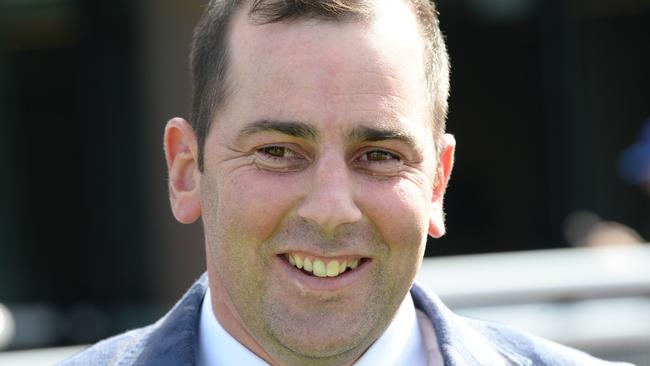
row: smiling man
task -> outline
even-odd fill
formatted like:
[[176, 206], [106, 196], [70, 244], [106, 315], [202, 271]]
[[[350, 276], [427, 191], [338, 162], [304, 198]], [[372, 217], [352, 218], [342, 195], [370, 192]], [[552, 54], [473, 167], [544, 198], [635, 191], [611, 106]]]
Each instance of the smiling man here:
[[[192, 222], [202, 216], [205, 234], [211, 307], [222, 327], [245, 347], [271, 364], [348, 364], [358, 359], [388, 327], [408, 293], [422, 258], [427, 231], [438, 237], [442, 232], [442, 194], [452, 165], [453, 138], [441, 139], [439, 126], [435, 133], [425, 67], [425, 49], [422, 32], [412, 8], [400, 1], [388, 1], [378, 4], [350, 3], [359, 9], [345, 9], [342, 4], [313, 3], [300, 20], [284, 16], [284, 3], [256, 3], [252, 12], [244, 5], [233, 17], [230, 30], [225, 100], [210, 115], [210, 126], [201, 147], [188, 123], [177, 118], [168, 124], [165, 143], [170, 166], [172, 200], [175, 216], [182, 222]], [[326, 6], [339, 6], [338, 12], [349, 12], [336, 19], [320, 19], [330, 11]], [[199, 38], [194, 56], [197, 63], [202, 58]], [[412, 324], [416, 326], [415, 312], [411, 309]], [[438, 148], [444, 158], [438, 163]]]
[[413, 283], [423, 257], [427, 234], [437, 238], [444, 234], [443, 197], [452, 168], [455, 140], [444, 132], [448, 90], [448, 59], [433, 5], [425, 0], [247, 0], [212, 0], [196, 30], [192, 54], [194, 101], [191, 123], [179, 118], [168, 121], [164, 141], [169, 173], [170, 200], [174, 215], [181, 223], [203, 222], [206, 250], [207, 275], [200, 279], [170, 313], [154, 325], [109, 339], [66, 361], [70, 364], [175, 365], [594, 365], [605, 364], [584, 354], [493, 325], [467, 320], [452, 314], [435, 297]]

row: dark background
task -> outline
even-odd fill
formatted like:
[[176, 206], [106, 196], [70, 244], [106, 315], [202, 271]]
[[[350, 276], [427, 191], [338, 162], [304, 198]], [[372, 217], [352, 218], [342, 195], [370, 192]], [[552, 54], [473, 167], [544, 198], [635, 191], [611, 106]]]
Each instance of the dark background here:
[[[187, 61], [192, 28], [202, 11], [203, 1], [0, 0], [0, 301], [15, 311], [18, 331], [12, 349], [90, 342], [106, 335], [149, 322], [161, 314], [204, 269], [201, 227], [176, 224], [168, 207], [162, 144], [163, 125], [170, 116], [189, 116], [189, 84]], [[617, 161], [621, 151], [635, 141], [644, 119], [650, 116], [650, 0], [439, 0], [439, 10], [452, 61], [452, 83], [448, 129], [458, 140], [456, 164], [446, 202], [448, 233], [442, 240], [430, 241], [427, 256], [568, 247], [562, 228], [566, 216], [577, 210], [591, 210], [605, 219], [623, 222], [650, 239], [650, 202], [641, 189], [626, 183], [618, 175]]]

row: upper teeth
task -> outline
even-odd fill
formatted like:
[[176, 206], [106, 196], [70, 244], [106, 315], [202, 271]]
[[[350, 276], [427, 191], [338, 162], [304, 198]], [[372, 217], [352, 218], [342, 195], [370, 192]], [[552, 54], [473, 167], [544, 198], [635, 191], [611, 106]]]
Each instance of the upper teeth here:
[[322, 277], [335, 277], [343, 273], [348, 269], [354, 269], [358, 267], [359, 263], [359, 259], [349, 260], [330, 260], [312, 257], [303, 256], [296, 254], [287, 254], [288, 260], [292, 265], [298, 268], [314, 274], [315, 276]]

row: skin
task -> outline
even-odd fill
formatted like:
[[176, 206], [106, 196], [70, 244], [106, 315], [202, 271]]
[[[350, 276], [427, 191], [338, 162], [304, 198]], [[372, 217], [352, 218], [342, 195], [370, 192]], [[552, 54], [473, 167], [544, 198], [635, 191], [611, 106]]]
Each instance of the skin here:
[[[165, 148], [169, 171], [170, 197], [173, 213], [180, 222], [190, 223], [201, 217], [204, 225], [208, 272], [214, 313], [225, 329], [245, 346], [273, 365], [332, 365], [351, 364], [376, 340], [389, 324], [408, 291], [421, 264], [427, 233], [437, 238], [444, 234], [442, 200], [453, 162], [454, 138], [446, 134], [436, 142], [432, 136], [423, 64], [424, 45], [413, 13], [400, 1], [388, 1], [371, 22], [329, 22], [313, 20], [257, 25], [250, 23], [242, 10], [235, 18], [231, 35], [231, 94], [225, 107], [218, 112], [205, 144], [205, 171], [197, 170], [198, 150], [193, 130], [183, 118], [169, 120], [165, 133]], [[351, 256], [364, 258], [364, 264], [343, 280], [331, 280], [325, 290], [304, 279], [306, 275], [289, 265], [283, 255], [294, 251], [322, 257]]]

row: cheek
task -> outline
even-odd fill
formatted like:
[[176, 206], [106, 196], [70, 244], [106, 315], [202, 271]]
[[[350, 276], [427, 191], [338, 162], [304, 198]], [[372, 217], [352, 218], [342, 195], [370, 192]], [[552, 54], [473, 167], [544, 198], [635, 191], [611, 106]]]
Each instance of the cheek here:
[[258, 242], [268, 239], [280, 225], [289, 212], [293, 210], [300, 196], [299, 191], [301, 184], [290, 174], [276, 174], [260, 171], [256, 169], [235, 173], [228, 177], [221, 191], [219, 206], [220, 218], [223, 226], [232, 228]]
[[421, 244], [427, 234], [430, 204], [429, 197], [421, 187], [408, 180], [403, 179], [391, 184], [387, 182], [376, 182], [366, 185], [363, 191], [361, 201], [369, 218], [375, 225], [387, 242], [392, 243], [400, 243], [404, 249], [415, 249], [410, 246]]

